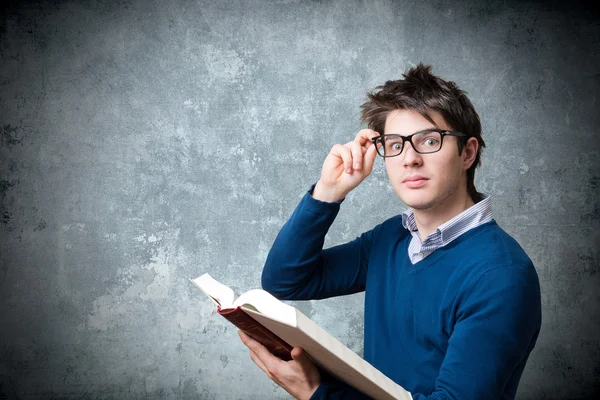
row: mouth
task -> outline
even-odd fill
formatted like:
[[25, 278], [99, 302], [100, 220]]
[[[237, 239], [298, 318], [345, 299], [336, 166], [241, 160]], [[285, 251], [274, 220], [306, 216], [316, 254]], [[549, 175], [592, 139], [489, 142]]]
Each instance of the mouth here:
[[424, 177], [418, 176], [412, 176], [414, 177], [409, 177], [402, 181], [402, 182], [406, 187], [415, 189], [418, 188], [425, 186], [427, 182], [429, 179]]

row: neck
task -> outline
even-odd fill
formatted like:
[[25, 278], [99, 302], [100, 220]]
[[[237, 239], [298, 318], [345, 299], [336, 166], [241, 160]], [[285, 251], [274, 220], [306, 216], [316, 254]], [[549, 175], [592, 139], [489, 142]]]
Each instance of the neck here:
[[415, 222], [417, 226], [421, 240], [423, 240], [437, 229], [441, 225], [450, 220], [475, 204], [466, 191], [465, 191], [459, 195], [450, 196], [436, 206], [426, 209], [414, 210]]

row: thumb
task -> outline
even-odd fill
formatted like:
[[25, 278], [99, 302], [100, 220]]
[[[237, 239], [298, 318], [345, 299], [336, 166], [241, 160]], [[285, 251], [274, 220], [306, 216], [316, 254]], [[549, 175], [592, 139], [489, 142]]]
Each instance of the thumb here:
[[291, 352], [292, 359], [300, 364], [300, 366], [305, 370], [307, 366], [308, 367], [312, 366], [312, 363], [303, 349], [298, 347], [294, 347]]
[[363, 158], [364, 160], [364, 166], [363, 166], [365, 175], [369, 175], [371, 173], [377, 154], [376, 146], [372, 144], [367, 150]]

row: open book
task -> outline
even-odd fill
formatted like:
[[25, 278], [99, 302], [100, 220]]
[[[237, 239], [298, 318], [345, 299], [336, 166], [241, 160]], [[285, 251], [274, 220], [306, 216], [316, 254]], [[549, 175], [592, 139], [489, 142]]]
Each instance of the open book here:
[[208, 273], [190, 281], [203, 291], [217, 306], [217, 312], [251, 337], [260, 342], [274, 354], [284, 360], [290, 360], [292, 347], [301, 347], [318, 366], [351, 386], [375, 399], [389, 399], [412, 400], [412, 395], [344, 345], [295, 308], [282, 302], [267, 292], [259, 289], [251, 290], [237, 297], [233, 290], [215, 280]]

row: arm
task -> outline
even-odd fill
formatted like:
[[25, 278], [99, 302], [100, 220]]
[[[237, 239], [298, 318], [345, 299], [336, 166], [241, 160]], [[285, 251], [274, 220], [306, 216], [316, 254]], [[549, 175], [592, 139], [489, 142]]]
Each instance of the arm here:
[[278, 235], [269, 253], [262, 274], [262, 287], [279, 298], [297, 300], [318, 299], [353, 293], [364, 290], [371, 239], [373, 231], [365, 233], [353, 241], [324, 250], [322, 249], [325, 236], [339, 209], [339, 203], [325, 203], [315, 199], [307, 193]]
[[[414, 400], [437, 399], [499, 399], [501, 394], [508, 394], [508, 398], [514, 398], [518, 381], [530, 352], [535, 344], [541, 325], [541, 304], [538, 278], [532, 265], [524, 266], [512, 266], [495, 268], [483, 274], [459, 300], [454, 329], [449, 339], [445, 357], [436, 380], [434, 392], [428, 395], [412, 393]], [[509, 382], [513, 383], [512, 387], [508, 387]]]
[[[364, 289], [370, 240], [367, 233], [351, 242], [325, 250], [322, 249], [325, 236], [338, 211], [341, 202], [349, 192], [357, 186], [371, 173], [376, 155], [376, 150], [370, 139], [378, 134], [365, 128], [359, 132], [355, 140], [344, 145], [334, 145], [324, 162], [321, 175], [311, 194], [305, 195], [298, 207], [278, 235], [269, 253], [262, 275], [262, 287], [280, 299], [298, 299], [323, 298], [337, 295], [353, 293]], [[285, 362], [272, 355], [259, 343], [241, 333], [240, 338], [250, 350], [250, 357], [267, 376], [296, 398], [308, 399], [316, 393], [317, 399], [326, 396], [329, 386], [325, 384], [327, 377], [322, 380], [318, 370], [299, 348], [292, 349], [292, 360]]]
[[376, 155], [376, 150], [370, 139], [377, 134], [373, 130], [360, 130], [355, 140], [344, 145], [334, 145], [324, 161], [320, 179], [315, 186], [312, 195], [306, 194], [291, 217], [279, 233], [269, 253], [262, 275], [262, 287], [281, 299], [305, 300], [354, 293], [364, 289], [366, 262], [365, 254], [368, 254], [368, 238], [364, 236], [349, 243], [326, 250], [322, 249], [326, 233], [336, 217], [341, 201], [371, 173]]

